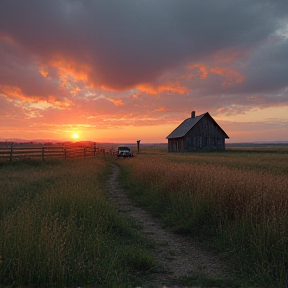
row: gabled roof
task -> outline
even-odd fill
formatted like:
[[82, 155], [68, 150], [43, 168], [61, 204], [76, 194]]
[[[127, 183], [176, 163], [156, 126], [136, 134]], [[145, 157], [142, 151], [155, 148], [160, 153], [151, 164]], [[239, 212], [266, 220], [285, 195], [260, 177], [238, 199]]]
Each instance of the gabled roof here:
[[225, 138], [229, 138], [227, 134], [224, 131], [216, 122], [210, 115], [207, 111], [206, 113], [203, 114], [195, 117], [193, 118], [188, 118], [182, 122], [179, 126], [166, 137], [166, 139], [177, 138], [184, 137], [200, 120], [206, 115], [208, 115], [223, 132], [225, 134]]

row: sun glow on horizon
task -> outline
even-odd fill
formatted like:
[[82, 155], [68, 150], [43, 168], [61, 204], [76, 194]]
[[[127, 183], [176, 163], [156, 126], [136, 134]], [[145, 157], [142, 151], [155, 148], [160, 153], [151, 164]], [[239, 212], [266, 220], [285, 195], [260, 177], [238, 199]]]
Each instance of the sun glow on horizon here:
[[73, 133], [72, 136], [73, 139], [79, 139], [79, 134], [77, 133]]

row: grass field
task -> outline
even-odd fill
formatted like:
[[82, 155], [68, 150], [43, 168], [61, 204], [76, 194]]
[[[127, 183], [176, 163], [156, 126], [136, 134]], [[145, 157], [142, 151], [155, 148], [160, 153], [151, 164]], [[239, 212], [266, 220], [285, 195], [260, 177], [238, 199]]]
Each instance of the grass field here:
[[220, 253], [228, 261], [233, 273], [242, 280], [243, 285], [261, 285], [267, 287], [288, 287], [288, 152], [287, 146], [278, 150], [277, 146], [268, 149], [244, 148], [232, 148], [226, 152], [177, 154], [158, 149], [143, 150], [141, 154], [129, 161], [116, 161], [122, 168], [123, 184], [133, 198], [148, 209], [157, 217], [161, 218], [165, 225], [176, 232], [196, 237]]
[[132, 198], [161, 219], [169, 229], [188, 236], [195, 237], [220, 254], [229, 264], [234, 275], [240, 279], [245, 287], [288, 287], [288, 147], [275, 147], [267, 149], [233, 147], [225, 152], [176, 154], [167, 153], [165, 149], [150, 148], [140, 149], [141, 153], [130, 159], [118, 159], [114, 156], [62, 161], [21, 161], [13, 163], [0, 163], [0, 286], [61, 287], [135, 287], [141, 283], [141, 276], [155, 265], [155, 261], [148, 251], [151, 244], [141, 237], [130, 220], [118, 214], [117, 208], [108, 201], [105, 184], [109, 170], [109, 162], [112, 161], [121, 167], [123, 186]]
[[128, 220], [119, 215], [116, 208], [107, 201], [105, 187], [106, 176], [109, 171], [107, 163], [101, 158], [76, 160], [41, 162], [34, 161], [0, 164], [0, 287], [6, 286], [53, 287], [69, 287], [86, 286], [109, 287], [127, 287], [139, 283], [137, 277], [154, 265], [153, 259], [146, 250], [146, 243], [131, 226]]

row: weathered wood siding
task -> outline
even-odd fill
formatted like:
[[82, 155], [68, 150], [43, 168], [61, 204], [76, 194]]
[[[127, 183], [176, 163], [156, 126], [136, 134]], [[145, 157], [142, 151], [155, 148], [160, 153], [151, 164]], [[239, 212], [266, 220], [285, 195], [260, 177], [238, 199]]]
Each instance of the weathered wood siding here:
[[209, 116], [205, 115], [184, 137], [180, 138], [168, 139], [168, 152], [181, 152], [204, 151], [218, 151], [225, 150], [225, 135], [221, 129]]
[[185, 148], [184, 145], [185, 141], [185, 137], [181, 137], [181, 138], [168, 139], [168, 152], [185, 152]]

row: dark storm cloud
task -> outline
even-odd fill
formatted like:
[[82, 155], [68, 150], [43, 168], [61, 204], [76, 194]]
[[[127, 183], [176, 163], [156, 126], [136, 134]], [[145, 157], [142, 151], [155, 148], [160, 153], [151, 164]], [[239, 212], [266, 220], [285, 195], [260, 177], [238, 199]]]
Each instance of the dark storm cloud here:
[[41, 75], [39, 71], [39, 67], [37, 65], [37, 58], [35, 58], [35, 55], [25, 52], [14, 45], [9, 44], [7, 41], [2, 40], [2, 43], [0, 43], [0, 85], [15, 87], [20, 87], [24, 95], [33, 96], [41, 95], [41, 97], [46, 97], [52, 94], [57, 93], [57, 86], [55, 82], [54, 83], [48, 80]]
[[276, 43], [273, 41], [269, 42], [261, 47], [250, 56], [249, 62], [247, 66], [247, 71], [243, 72], [247, 75], [247, 82], [243, 86], [246, 91], [257, 92], [278, 92], [284, 87], [288, 84], [287, 80], [288, 70], [288, 42], [286, 37], [286, 40], [278, 41]]
[[[22, 1], [1, 0], [0, 5], [0, 35], [8, 37], [26, 49], [27, 54], [31, 53], [45, 61], [49, 61], [53, 55], [57, 54], [68, 59], [73, 59], [82, 64], [91, 64], [93, 69], [89, 72], [89, 79], [94, 83], [117, 89], [124, 89], [140, 83], [151, 82], [165, 71], [176, 67], [187, 62], [197, 62], [222, 49], [235, 48], [250, 51], [268, 39], [281, 27], [283, 19], [288, 16], [288, 1], [251, 1], [246, 0], [236, 1], [226, 0], [186, 1], [182, 0], [178, 1], [161, 0], [157, 1], [136, 1], [132, 0], [120, 1], [88, 1], [30, 0]], [[251, 68], [249, 62], [243, 63], [253, 70], [251, 86], [256, 85], [263, 77], [269, 82], [269, 74], [266, 70], [265, 62], [269, 56], [269, 46], [264, 46], [257, 56], [253, 56]], [[277, 88], [287, 84], [277, 76], [279, 70], [282, 76], [288, 69], [283, 64], [287, 59], [287, 38], [275, 50], [277, 61], [273, 63], [273, 74], [277, 81]], [[265, 80], [265, 85], [269, 85]]]

